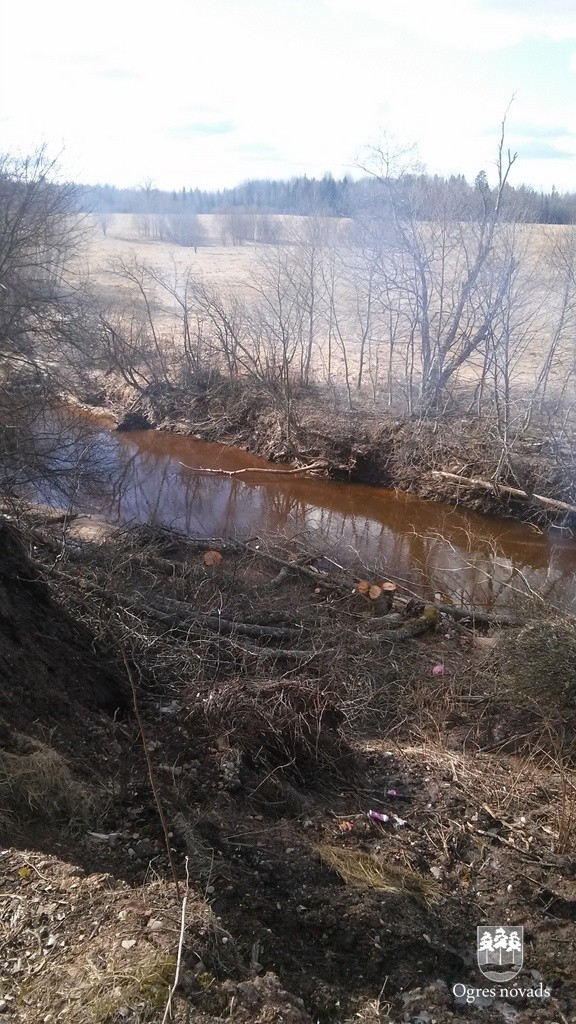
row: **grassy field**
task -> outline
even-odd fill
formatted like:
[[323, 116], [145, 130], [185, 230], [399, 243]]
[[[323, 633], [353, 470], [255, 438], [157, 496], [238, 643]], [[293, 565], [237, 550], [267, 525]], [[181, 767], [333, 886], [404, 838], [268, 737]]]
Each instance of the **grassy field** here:
[[[276, 217], [286, 240], [279, 244], [222, 244], [220, 216], [200, 216], [206, 242], [195, 250], [144, 236], [136, 216], [125, 214], [106, 217], [105, 231], [98, 217], [91, 218], [87, 259], [90, 272], [108, 294], [125, 294], [126, 285], [111, 269], [120, 262], [146, 264], [181, 289], [188, 272], [194, 281], [216, 290], [229, 306], [234, 297], [242, 301], [252, 319], [271, 313], [280, 324], [279, 309], [284, 302], [282, 326], [274, 326], [271, 347], [285, 328], [290, 335], [290, 345], [311, 344], [314, 376], [339, 386], [346, 379], [356, 388], [362, 350], [364, 391], [392, 403], [406, 393], [406, 377], [419, 372], [422, 329], [408, 280], [394, 295], [381, 282], [382, 259], [346, 242], [347, 222], [324, 221], [319, 237], [313, 236], [305, 218]], [[574, 378], [573, 342], [576, 311], [576, 288], [572, 266], [574, 243], [572, 227], [528, 225], [502, 225], [495, 242], [494, 273], [500, 273], [507, 260], [514, 259], [514, 268], [508, 292], [492, 323], [492, 336], [466, 359], [454, 377], [471, 392], [484, 373], [486, 388], [505, 397], [513, 414], [528, 401], [549, 361], [547, 394], [558, 395]], [[446, 333], [457, 301], [457, 287], [469, 259], [470, 229], [457, 225], [445, 230], [433, 225], [424, 229], [427, 250], [432, 344]], [[164, 295], [154, 315], [169, 334], [170, 309], [175, 305]], [[483, 300], [478, 298], [477, 309], [462, 319], [458, 332], [475, 331]], [[483, 286], [487, 296], [499, 281]]]

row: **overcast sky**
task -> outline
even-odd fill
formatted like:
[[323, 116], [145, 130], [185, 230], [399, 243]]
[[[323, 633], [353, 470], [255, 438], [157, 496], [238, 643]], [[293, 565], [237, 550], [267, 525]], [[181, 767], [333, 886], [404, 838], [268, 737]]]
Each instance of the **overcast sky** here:
[[471, 180], [483, 168], [492, 181], [500, 121], [510, 101], [507, 144], [520, 155], [511, 181], [576, 192], [576, 0], [166, 0], [155, 4], [140, 0], [26, 0], [0, 0], [0, 150], [25, 152], [45, 141], [52, 154], [60, 153], [66, 175], [81, 181], [131, 186], [151, 180], [159, 187], [224, 187], [251, 178], [353, 173], [364, 148], [384, 131], [417, 145], [420, 158], [430, 172], [463, 173]]

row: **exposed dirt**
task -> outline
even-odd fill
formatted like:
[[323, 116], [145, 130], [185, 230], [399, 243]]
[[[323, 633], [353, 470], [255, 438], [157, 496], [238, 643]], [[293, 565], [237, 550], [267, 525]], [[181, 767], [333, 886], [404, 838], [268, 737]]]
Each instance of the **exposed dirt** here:
[[[498, 688], [493, 639], [443, 617], [434, 632], [415, 640], [383, 640], [368, 600], [353, 592], [353, 582], [310, 561], [302, 551], [230, 544], [208, 559], [202, 543], [144, 530], [62, 547], [44, 543], [37, 527], [26, 520], [0, 529], [0, 662], [2, 673], [0, 908], [5, 976], [0, 1008], [7, 1021], [162, 1021], [181, 950], [172, 1020], [206, 1022], [343, 1022], [554, 1021], [566, 1024], [576, 1015], [576, 955], [573, 939], [576, 914], [576, 788], [562, 738], [573, 734], [574, 722], [564, 708], [558, 722], [534, 698], [519, 711], [519, 695]], [[490, 987], [476, 964], [476, 927], [483, 924], [525, 926], [525, 960], [510, 998], [486, 995], [470, 1006], [457, 993]], [[172, 876], [123, 658], [135, 683], [146, 748], [168, 826], [178, 882]], [[399, 602], [385, 628], [412, 621], [420, 610]], [[389, 816], [388, 823], [367, 815], [369, 809]], [[507, 631], [507, 651], [519, 632]], [[48, 757], [50, 772], [35, 778]]]

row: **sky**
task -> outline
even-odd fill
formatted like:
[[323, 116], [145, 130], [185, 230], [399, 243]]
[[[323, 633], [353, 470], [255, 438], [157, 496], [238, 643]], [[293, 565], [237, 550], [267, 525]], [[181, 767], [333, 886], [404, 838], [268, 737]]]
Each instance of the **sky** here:
[[358, 174], [370, 147], [383, 141], [401, 151], [414, 144], [420, 163], [432, 174], [462, 173], [471, 181], [482, 168], [493, 183], [501, 122], [506, 112], [506, 147], [519, 154], [510, 183], [576, 192], [576, 0], [163, 0], [162, 4], [131, 0], [0, 0], [0, 151], [25, 154], [45, 143], [68, 179], [127, 187], [151, 183], [160, 188], [223, 188], [254, 178]]

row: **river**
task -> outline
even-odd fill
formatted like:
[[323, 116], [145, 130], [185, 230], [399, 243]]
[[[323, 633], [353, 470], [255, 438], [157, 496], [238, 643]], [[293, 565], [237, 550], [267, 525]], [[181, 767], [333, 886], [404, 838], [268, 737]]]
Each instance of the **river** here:
[[310, 549], [371, 577], [387, 577], [404, 584], [423, 598], [439, 592], [455, 602], [489, 608], [510, 605], [521, 593], [572, 611], [576, 598], [576, 542], [560, 529], [538, 530], [514, 521], [477, 515], [385, 489], [327, 481], [316, 477], [250, 473], [230, 477], [202, 471], [271, 468], [263, 460], [237, 449], [160, 431], [114, 432], [111, 421], [64, 410], [39, 415], [34, 426], [36, 443], [43, 454], [42, 478], [27, 488], [28, 497], [59, 506], [71, 494], [76, 510], [100, 514], [119, 525], [153, 523], [197, 537], [251, 538], [261, 536], [284, 539], [293, 550]]

